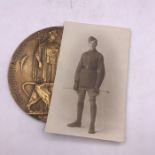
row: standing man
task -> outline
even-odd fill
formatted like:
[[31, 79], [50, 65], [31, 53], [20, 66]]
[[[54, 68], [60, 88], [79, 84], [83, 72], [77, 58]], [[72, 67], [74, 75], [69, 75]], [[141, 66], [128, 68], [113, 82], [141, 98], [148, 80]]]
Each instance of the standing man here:
[[74, 85], [74, 89], [77, 93], [78, 95], [77, 114], [77, 120], [73, 122], [68, 124], [68, 127], [81, 127], [82, 114], [84, 105], [84, 101], [86, 93], [87, 92], [89, 97], [90, 105], [90, 122], [89, 131], [87, 131], [91, 134], [95, 133], [95, 123], [97, 106], [96, 105], [96, 96], [99, 95], [99, 89], [102, 83], [105, 76], [104, 60], [103, 55], [96, 50], [97, 43], [97, 39], [95, 37], [91, 36], [88, 39], [89, 46], [89, 50], [88, 51], [83, 53], [81, 57], [80, 61], [77, 67], [75, 74]]

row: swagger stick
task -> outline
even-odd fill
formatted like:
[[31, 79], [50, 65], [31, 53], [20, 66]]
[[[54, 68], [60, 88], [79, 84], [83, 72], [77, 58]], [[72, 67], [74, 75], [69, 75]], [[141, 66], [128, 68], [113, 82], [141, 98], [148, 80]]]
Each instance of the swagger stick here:
[[[101, 88], [100, 92], [110, 94], [110, 91], [108, 90], [102, 90]], [[73, 90], [73, 88], [67, 87], [63, 87], [64, 89], [68, 89]]]

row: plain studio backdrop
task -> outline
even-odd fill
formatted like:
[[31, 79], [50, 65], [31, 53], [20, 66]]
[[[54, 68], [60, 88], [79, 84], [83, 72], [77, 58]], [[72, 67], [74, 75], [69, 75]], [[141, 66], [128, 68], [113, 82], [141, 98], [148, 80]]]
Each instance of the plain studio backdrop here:
[[[78, 155], [91, 155], [95, 154], [100, 155], [106, 154], [107, 155], [147, 155], [155, 155], [155, 86], [154, 82], [155, 76], [155, 51], [155, 0], [118, 0], [120, 1], [112, 0], [45, 0], [12, 0], [8, 1], [4, 0], [0, 0], [0, 76], [0, 96], [1, 100], [0, 105], [0, 155], [31, 155], [35, 154], [40, 155], [44, 154], [49, 155], [73, 155], [71, 154]], [[130, 27], [132, 32], [131, 45], [129, 56], [129, 65], [128, 88], [126, 114], [126, 141], [123, 143], [118, 143], [103, 141], [67, 136], [47, 134], [44, 131], [45, 124], [29, 117], [17, 106], [9, 91], [7, 76], [8, 66], [12, 55], [18, 45], [28, 36], [34, 32], [49, 26], [62, 25], [65, 20], [70, 20], [78, 22], [125, 27]]]
[[[50, 108], [46, 127], [46, 131], [56, 133], [94, 138], [101, 139], [117, 141], [124, 141], [124, 136], [125, 112], [126, 96], [127, 88], [128, 62], [128, 51], [130, 43], [130, 30], [122, 28], [111, 27], [107, 26], [100, 26], [88, 24], [84, 24], [71, 22], [65, 22], [63, 35], [61, 45], [60, 52], [55, 80], [54, 89], [53, 87], [52, 103]], [[88, 134], [88, 131], [90, 119], [90, 105], [89, 100], [87, 94], [85, 99], [84, 110], [82, 120], [82, 128], [71, 128], [67, 127], [67, 123], [75, 121], [76, 119], [78, 96], [76, 92], [73, 89], [75, 72], [81, 56], [83, 53], [89, 50], [88, 40], [89, 36], [93, 36], [97, 38], [98, 42], [97, 50], [104, 56], [105, 73], [105, 78], [100, 88], [101, 90], [99, 96], [97, 96], [97, 107], [96, 130], [96, 134]], [[106, 93], [107, 90], [111, 93]]]

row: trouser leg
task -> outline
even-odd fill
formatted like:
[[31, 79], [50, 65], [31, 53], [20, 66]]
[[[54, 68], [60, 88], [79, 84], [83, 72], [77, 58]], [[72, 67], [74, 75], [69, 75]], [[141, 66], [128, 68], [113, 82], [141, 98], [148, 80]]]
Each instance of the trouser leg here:
[[82, 118], [82, 115], [84, 106], [84, 102], [85, 94], [81, 94], [79, 95], [78, 96], [77, 112], [77, 121], [80, 122], [81, 122]]
[[86, 91], [85, 89], [79, 89], [78, 93], [78, 97], [77, 110], [77, 116], [76, 121], [72, 122], [74, 123], [69, 123], [68, 126], [71, 127], [80, 127], [81, 125], [82, 115], [84, 106], [84, 102]]
[[89, 133], [95, 133], [95, 125], [96, 115], [97, 109], [96, 100], [96, 96], [92, 91], [88, 91], [89, 98], [90, 104], [90, 120]]
[[95, 126], [96, 114], [97, 107], [95, 99], [93, 99], [95, 98], [91, 99], [90, 104], [90, 127], [91, 129], [95, 129]]
[[96, 112], [97, 108], [96, 103], [97, 102], [92, 101], [95, 103], [90, 103], [90, 128], [93, 128], [94, 130], [95, 126], [96, 114]]

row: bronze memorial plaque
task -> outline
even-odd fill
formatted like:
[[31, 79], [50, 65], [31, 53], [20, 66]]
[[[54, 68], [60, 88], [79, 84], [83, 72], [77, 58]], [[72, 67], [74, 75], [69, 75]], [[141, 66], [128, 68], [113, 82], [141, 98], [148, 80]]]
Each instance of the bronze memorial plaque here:
[[31, 35], [22, 42], [18, 47], [12, 57], [8, 73], [8, 80], [11, 93], [16, 102], [20, 107], [24, 111], [31, 116], [39, 120], [46, 122], [47, 116], [52, 95], [52, 89], [54, 82], [56, 71], [57, 62], [62, 35], [63, 27], [51, 27], [39, 31]]

